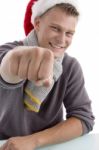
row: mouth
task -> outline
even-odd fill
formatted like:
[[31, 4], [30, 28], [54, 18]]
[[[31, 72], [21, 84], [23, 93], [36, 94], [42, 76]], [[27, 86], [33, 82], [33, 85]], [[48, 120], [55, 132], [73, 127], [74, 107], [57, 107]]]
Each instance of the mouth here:
[[64, 47], [60, 45], [54, 44], [50, 42], [49, 41], [49, 45], [54, 49], [61, 50], [62, 48], [62, 50], [66, 47]]

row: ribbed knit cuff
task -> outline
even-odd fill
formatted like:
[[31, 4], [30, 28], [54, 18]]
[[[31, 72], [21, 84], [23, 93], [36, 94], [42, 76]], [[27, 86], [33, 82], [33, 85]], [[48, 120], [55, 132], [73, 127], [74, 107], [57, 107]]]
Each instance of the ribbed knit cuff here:
[[54, 81], [53, 83], [50, 87], [38, 86], [35, 85], [34, 82], [28, 81], [24, 92], [26, 93], [24, 93], [25, 97], [24, 95], [24, 100], [25, 106], [26, 104], [28, 108], [33, 111], [38, 112], [40, 108], [41, 104], [47, 96], [51, 90], [54, 84]]

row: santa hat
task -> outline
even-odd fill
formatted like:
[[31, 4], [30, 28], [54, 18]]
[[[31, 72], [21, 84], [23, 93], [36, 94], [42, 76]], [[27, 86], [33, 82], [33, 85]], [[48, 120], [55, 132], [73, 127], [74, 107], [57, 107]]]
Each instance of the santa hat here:
[[34, 27], [34, 25], [33, 27], [34, 21], [37, 16], [41, 16], [43, 14], [49, 9], [53, 7], [57, 4], [66, 3], [68, 3], [72, 5], [78, 10], [79, 10], [78, 5], [78, 4], [77, 0], [30, 0], [30, 2], [28, 4], [25, 15], [24, 24], [24, 28], [26, 36]]
[[36, 0], [30, 0], [27, 6], [24, 19], [24, 27], [25, 35], [29, 35], [28, 34], [34, 27], [32, 23], [31, 23], [32, 9], [31, 9], [34, 4], [35, 1], [38, 1]]

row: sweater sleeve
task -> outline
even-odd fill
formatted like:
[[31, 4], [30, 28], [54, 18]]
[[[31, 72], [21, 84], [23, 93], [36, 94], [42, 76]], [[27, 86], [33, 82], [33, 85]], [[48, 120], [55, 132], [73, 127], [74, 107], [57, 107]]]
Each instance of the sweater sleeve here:
[[[23, 44], [20, 40], [20, 42], [15, 41], [11, 43], [5, 43], [5, 44], [0, 46], [0, 65], [3, 58], [6, 54], [7, 52], [13, 49], [17, 46], [22, 46]], [[0, 75], [0, 87], [2, 87], [8, 89], [12, 89], [20, 87], [25, 81], [21, 81], [20, 83], [15, 84], [11, 84], [4, 81]]]
[[92, 112], [91, 104], [91, 100], [90, 100], [87, 92], [85, 88], [85, 86], [83, 74], [81, 67], [77, 60], [74, 57], [72, 63], [72, 64], [69, 70], [67, 85], [66, 91], [65, 93], [64, 104], [66, 108], [66, 114], [67, 116], [65, 117], [69, 118], [73, 116], [79, 118], [81, 120], [83, 129], [83, 134], [87, 133], [93, 129], [94, 121], [94, 116]]

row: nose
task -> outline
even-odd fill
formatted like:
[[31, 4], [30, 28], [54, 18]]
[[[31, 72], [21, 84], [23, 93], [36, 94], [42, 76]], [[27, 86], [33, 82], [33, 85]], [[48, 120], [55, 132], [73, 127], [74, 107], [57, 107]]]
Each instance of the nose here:
[[65, 46], [66, 42], [66, 37], [65, 33], [61, 33], [57, 35], [56, 40], [57, 43], [63, 46]]

